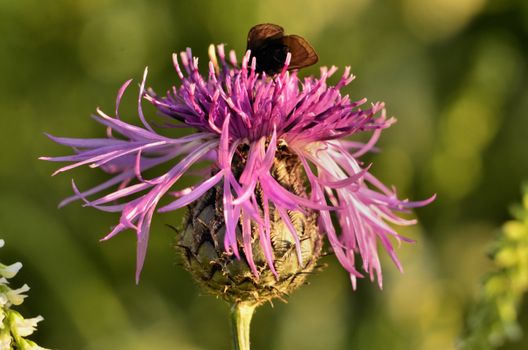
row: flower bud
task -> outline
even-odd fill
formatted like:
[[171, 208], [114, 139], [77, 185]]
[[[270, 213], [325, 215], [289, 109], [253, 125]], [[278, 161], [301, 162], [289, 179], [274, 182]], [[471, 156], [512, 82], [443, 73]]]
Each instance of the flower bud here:
[[[317, 215], [312, 211], [301, 212], [297, 211], [288, 211], [287, 215], [294, 228], [298, 238], [298, 242], [276, 208], [270, 208], [270, 230], [269, 237], [259, 234], [258, 224], [251, 223], [251, 257], [244, 249], [240, 223], [236, 229], [240, 257], [225, 252], [224, 243], [226, 229], [224, 217], [222, 183], [207, 192], [197, 201], [188, 206], [188, 212], [184, 220], [183, 229], [177, 240], [177, 247], [181, 252], [183, 263], [186, 268], [205, 290], [230, 302], [248, 301], [257, 305], [275, 298], [283, 298], [304, 283], [307, 275], [313, 270], [320, 255], [322, 242], [317, 223]], [[280, 147], [271, 170], [271, 175], [285, 188], [299, 196], [306, 196], [305, 185], [306, 180], [299, 160], [284, 147]], [[267, 262], [263, 239], [268, 239], [271, 244], [273, 262]], [[235, 173], [244, 166], [245, 158], [238, 155], [233, 161]], [[262, 197], [257, 195], [261, 202], [259, 206], [262, 211]], [[255, 190], [257, 194], [262, 190], [258, 186]], [[254, 263], [256, 271], [250, 266]]]

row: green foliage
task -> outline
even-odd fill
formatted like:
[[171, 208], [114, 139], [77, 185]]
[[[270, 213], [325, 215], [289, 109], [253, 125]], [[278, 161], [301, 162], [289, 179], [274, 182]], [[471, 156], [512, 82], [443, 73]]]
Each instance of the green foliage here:
[[496, 270], [490, 274], [484, 279], [478, 303], [470, 315], [469, 322], [469, 332], [466, 338], [460, 343], [460, 349], [490, 349], [501, 345], [506, 340], [518, 340], [522, 333], [521, 328], [517, 320], [519, 307], [522, 301], [523, 294], [528, 290], [528, 184], [524, 189], [524, 193], [522, 205], [515, 206], [512, 210], [514, 220], [507, 221], [502, 227], [502, 231], [493, 248], [492, 257]]

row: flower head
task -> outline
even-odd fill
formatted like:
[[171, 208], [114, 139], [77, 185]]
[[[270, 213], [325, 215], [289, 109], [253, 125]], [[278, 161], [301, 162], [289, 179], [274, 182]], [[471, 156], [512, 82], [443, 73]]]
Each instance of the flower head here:
[[[348, 66], [335, 86], [329, 85], [326, 80], [336, 72], [336, 68], [321, 68], [320, 77], [299, 78], [296, 71], [288, 72], [289, 55], [281, 72], [272, 76], [256, 73], [256, 63], [248, 51], [239, 65], [233, 51], [227, 58], [222, 45], [210, 49], [209, 73], [205, 77], [198, 71], [198, 59], [192, 56], [191, 49], [173, 56], [174, 65], [181, 82], [180, 87], [173, 87], [164, 97], [145, 89], [146, 70], [139, 89], [138, 112], [142, 126], [132, 125], [120, 119], [119, 108], [121, 97], [131, 81], [127, 81], [118, 92], [115, 115], [110, 116], [98, 109], [94, 119], [107, 127], [107, 137], [93, 139], [50, 137], [53, 141], [73, 148], [76, 154], [62, 157], [43, 157], [47, 160], [73, 163], [55, 171], [59, 173], [83, 165], [99, 168], [112, 175], [108, 181], [82, 192], [72, 182], [75, 195], [64, 200], [61, 205], [80, 199], [88, 206], [105, 211], [122, 213], [119, 222], [103, 241], [127, 229], [135, 229], [137, 236], [137, 280], [144, 262], [153, 212], [169, 212], [193, 203], [214, 187], [222, 186], [221, 201], [225, 226], [223, 249], [229, 254], [245, 256], [255, 276], [259, 273], [254, 263], [251, 241], [258, 234], [268, 266], [274, 271], [274, 256], [270, 240], [270, 208], [274, 208], [291, 234], [300, 260], [301, 254], [299, 235], [288, 213], [317, 213], [320, 236], [325, 234], [340, 264], [349, 272], [354, 287], [363, 270], [381, 283], [382, 279], [377, 247], [379, 241], [401, 270], [391, 239], [409, 241], [396, 233], [390, 224], [409, 225], [416, 221], [401, 218], [395, 214], [431, 202], [433, 198], [418, 203], [397, 199], [396, 194], [373, 176], [359, 158], [373, 148], [381, 132], [396, 120], [385, 116], [384, 105], [378, 102], [364, 107], [366, 100], [353, 101], [339, 91], [354, 79]], [[276, 158], [285, 152], [294, 157], [302, 170], [305, 189], [301, 192], [285, 188], [271, 172]], [[178, 182], [194, 164], [206, 165], [205, 173], [210, 175], [192, 187], [176, 190]], [[149, 100], [167, 119], [167, 124], [154, 128], [145, 118], [141, 105], [141, 99]], [[191, 135], [174, 138], [160, 134], [161, 129], [189, 127], [197, 130]], [[168, 163], [172, 168], [156, 177], [147, 179], [143, 175], [144, 171]], [[373, 132], [370, 141], [362, 143], [345, 139], [361, 132]], [[173, 198], [172, 202], [160, 205], [163, 197]], [[111, 192], [92, 199], [88, 199], [112, 188]], [[362, 258], [361, 270], [357, 265], [356, 255]]]

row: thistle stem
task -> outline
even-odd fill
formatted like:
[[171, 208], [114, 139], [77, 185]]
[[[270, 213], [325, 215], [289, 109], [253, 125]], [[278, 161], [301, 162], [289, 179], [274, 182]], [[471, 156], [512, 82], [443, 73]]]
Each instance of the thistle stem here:
[[242, 302], [232, 304], [231, 309], [231, 316], [230, 314], [234, 350], [250, 350], [250, 324], [256, 305], [252, 303]]

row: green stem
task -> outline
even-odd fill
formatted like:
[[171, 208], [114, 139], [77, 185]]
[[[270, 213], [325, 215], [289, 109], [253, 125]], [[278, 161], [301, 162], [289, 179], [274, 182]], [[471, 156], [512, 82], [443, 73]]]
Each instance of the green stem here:
[[231, 324], [234, 348], [234, 350], [250, 350], [250, 324], [256, 305], [252, 303], [243, 302], [234, 303], [231, 307]]

